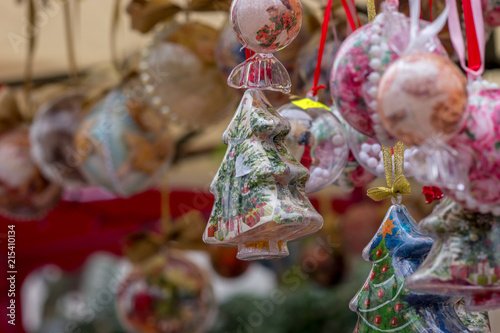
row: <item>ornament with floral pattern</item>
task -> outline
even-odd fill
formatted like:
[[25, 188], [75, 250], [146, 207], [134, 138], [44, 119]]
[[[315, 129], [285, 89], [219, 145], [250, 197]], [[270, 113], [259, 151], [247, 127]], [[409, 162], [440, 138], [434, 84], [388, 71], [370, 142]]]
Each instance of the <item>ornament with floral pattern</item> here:
[[[313, 208], [305, 193], [305, 184], [309, 177], [308, 170], [293, 157], [284, 143], [285, 138], [290, 129], [290, 124], [275, 111], [261, 92], [254, 89], [246, 91], [232, 121], [223, 136], [223, 141], [229, 146], [221, 166], [211, 185], [210, 190], [215, 196], [215, 202], [204, 236], [204, 241], [210, 244], [239, 247], [238, 258], [249, 260], [278, 257], [288, 256], [287, 241], [303, 237], [317, 231], [322, 225], [322, 218]], [[228, 183], [232, 184], [229, 189], [224, 185]]]

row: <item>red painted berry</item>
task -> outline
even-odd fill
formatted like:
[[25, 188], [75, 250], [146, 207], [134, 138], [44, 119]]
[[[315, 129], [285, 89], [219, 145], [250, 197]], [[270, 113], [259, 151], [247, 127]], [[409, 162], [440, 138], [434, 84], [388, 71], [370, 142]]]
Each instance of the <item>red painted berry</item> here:
[[386, 265], [384, 265], [381, 270], [382, 273], [384, 273], [390, 268]]
[[377, 315], [374, 320], [375, 325], [379, 326], [382, 322], [382, 317], [379, 315]]
[[376, 276], [375, 272], [373, 270], [370, 276], [370, 280], [374, 280]]
[[394, 327], [398, 325], [399, 323], [399, 319], [397, 317], [393, 317], [391, 320], [390, 324]]
[[395, 311], [398, 313], [403, 310], [403, 304], [401, 303], [397, 303], [395, 306]]
[[369, 284], [367, 281], [364, 285], [364, 290], [367, 291], [369, 290]]
[[366, 299], [364, 302], [365, 307], [369, 307], [370, 305], [370, 299]]
[[378, 298], [383, 298], [385, 295], [385, 290], [383, 289], [381, 289], [377, 291], [377, 294]]
[[376, 256], [379, 257], [381, 256], [382, 252], [381, 248], [380, 250], [379, 248], [376, 252]]

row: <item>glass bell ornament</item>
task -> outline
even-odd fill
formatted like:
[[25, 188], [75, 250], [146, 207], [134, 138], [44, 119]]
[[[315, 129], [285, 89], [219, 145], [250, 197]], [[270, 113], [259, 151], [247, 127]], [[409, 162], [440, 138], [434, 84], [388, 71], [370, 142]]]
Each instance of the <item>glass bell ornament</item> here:
[[299, 33], [302, 25], [303, 9], [300, 0], [234, 0], [230, 12], [232, 26], [240, 43], [246, 48], [253, 50], [256, 54], [233, 69], [228, 79], [228, 85], [235, 88], [253, 88], [271, 90], [289, 93], [291, 89], [290, 77], [285, 67], [272, 55], [290, 44]]

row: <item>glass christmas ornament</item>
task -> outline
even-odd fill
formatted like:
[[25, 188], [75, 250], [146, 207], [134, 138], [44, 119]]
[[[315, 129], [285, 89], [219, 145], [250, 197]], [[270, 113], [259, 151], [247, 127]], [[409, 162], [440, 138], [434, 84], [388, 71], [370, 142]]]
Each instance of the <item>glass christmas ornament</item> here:
[[[385, 176], [383, 159], [382, 154], [382, 145], [374, 138], [366, 136], [349, 126], [347, 130], [347, 138], [350, 149], [356, 160], [363, 168], [379, 178], [384, 178]], [[417, 147], [411, 147], [404, 150], [404, 156], [405, 160], [404, 164], [405, 174], [411, 177], [413, 173], [412, 166], [408, 160], [417, 152]]]
[[98, 185], [120, 196], [127, 197], [141, 192], [151, 187], [158, 178], [168, 167], [174, 153], [173, 142], [166, 130], [165, 120], [127, 96], [121, 88], [112, 91], [89, 112], [80, 125], [75, 137], [75, 148], [81, 169], [85, 177], [93, 184]]
[[115, 304], [121, 322], [131, 332], [166, 333], [204, 333], [214, 314], [215, 303], [211, 286], [206, 274], [196, 265], [192, 262], [181, 252], [169, 249], [164, 253], [153, 257], [141, 265], [134, 267], [132, 271], [118, 287]]
[[231, 7], [231, 24], [240, 43], [246, 48], [253, 50], [257, 53], [235, 68], [228, 79], [228, 84], [235, 88], [254, 88], [278, 91], [286, 93], [290, 92], [291, 84], [289, 75], [285, 67], [272, 55], [290, 44], [299, 33], [302, 24], [303, 10], [300, 0], [234, 0]]
[[460, 131], [466, 112], [467, 98], [466, 79], [457, 66], [449, 60], [439, 55], [431, 53], [412, 53], [401, 56], [389, 66], [380, 81], [377, 93], [377, 104], [379, 117], [384, 127], [392, 136], [408, 145], [421, 145], [428, 140], [445, 142]]
[[344, 131], [346, 134], [349, 150], [348, 157], [346, 165], [344, 169], [334, 184], [340, 187], [343, 191], [347, 192], [351, 192], [357, 187], [362, 187], [369, 184], [375, 179], [375, 175], [364, 168], [358, 161], [355, 157], [351, 148], [350, 147], [351, 143], [349, 142], [352, 128], [342, 117], [336, 107], [332, 106], [331, 109], [332, 112], [342, 124], [344, 128]]
[[[432, 236], [435, 240], [432, 250], [419, 268], [408, 280], [408, 287], [414, 290], [436, 294], [459, 296], [467, 296], [468, 299], [477, 300], [476, 309], [487, 310], [492, 308], [487, 299], [497, 299], [495, 307], [500, 306], [497, 295], [500, 291], [500, 254], [498, 250], [500, 243], [500, 217], [496, 217], [491, 214], [483, 214], [466, 210], [450, 198], [446, 198], [435, 209], [433, 214], [420, 222], [419, 229], [423, 232]], [[483, 303], [483, 307], [479, 306], [479, 302]]]
[[500, 1], [496, 0], [481, 0], [481, 3], [484, 15], [484, 22], [488, 29], [491, 29], [500, 26]]
[[0, 171], [0, 214], [10, 219], [19, 220], [37, 220], [43, 217], [60, 201], [62, 191], [60, 186], [49, 181], [44, 177], [30, 155], [31, 146], [29, 138], [29, 128], [26, 126], [21, 126], [0, 134]]
[[30, 128], [31, 154], [33, 159], [38, 166], [45, 177], [53, 182], [57, 183], [64, 187], [78, 187], [83, 186], [86, 182], [79, 168], [79, 160], [73, 145], [74, 136], [78, 128], [80, 122], [84, 115], [84, 110], [82, 109], [83, 97], [80, 93], [69, 93], [52, 100], [42, 106], [37, 112]]
[[348, 150], [346, 138], [342, 125], [327, 107], [322, 104], [306, 98], [285, 105], [277, 110], [281, 116], [290, 122], [291, 126], [291, 130], [286, 138], [286, 143], [294, 157], [304, 166], [310, 171], [310, 177], [306, 184], [306, 193], [315, 192], [333, 183], [340, 175], [346, 164], [348, 156]]
[[464, 189], [451, 189], [445, 192], [467, 209], [484, 213], [492, 213], [496, 216], [500, 216], [500, 150], [500, 138], [498, 134], [500, 130], [500, 89], [485, 81], [477, 81], [469, 87], [468, 115], [464, 126], [461, 132], [450, 140], [449, 144], [456, 152], [457, 159], [465, 176]]
[[149, 107], [179, 124], [194, 128], [198, 128], [217, 121], [226, 115], [235, 100], [233, 92], [229, 89], [220, 76], [215, 61], [215, 50], [218, 33], [214, 28], [198, 23], [193, 22], [184, 24], [171, 23], [159, 27], [143, 51], [139, 65], [140, 77], [144, 92], [143, 100], [148, 103]]
[[[398, 58], [410, 46], [410, 32], [411, 28], [410, 19], [403, 14], [398, 12], [394, 3], [385, 3], [384, 11], [377, 16], [374, 21], [356, 30], [342, 44], [334, 61], [330, 79], [330, 86], [332, 97], [342, 115], [350, 125], [363, 134], [376, 139], [384, 145], [392, 146], [394, 141], [383, 127], [377, 113], [377, 103], [376, 99], [379, 82], [388, 65]], [[430, 38], [426, 35], [418, 33], [417, 36], [422, 35], [424, 40], [420, 40], [418, 45], [422, 45], [422, 51], [433, 52], [446, 56], [446, 52], [442, 47], [437, 37]], [[417, 31], [426, 26], [425, 21], [421, 21]]]
[[206, 243], [217, 245], [238, 247], [238, 258], [245, 260], [280, 258], [288, 255], [287, 241], [304, 237], [318, 230], [323, 224], [322, 218], [314, 209], [305, 193], [305, 185], [309, 177], [308, 170], [294, 158], [285, 143], [285, 138], [290, 130], [290, 124], [275, 111], [260, 90], [250, 89], [245, 93], [232, 121], [223, 136], [223, 140], [228, 146], [224, 159], [209, 189], [215, 196], [215, 201], [211, 215], [203, 237]]
[[406, 282], [407, 277], [415, 271], [421, 263], [432, 246], [432, 239], [422, 235], [417, 229], [417, 225], [404, 206], [394, 200], [393, 205], [389, 209], [380, 228], [370, 243], [363, 252], [363, 258], [373, 263], [373, 267], [365, 284], [350, 303], [351, 310], [358, 313], [358, 322], [353, 332], [359, 333], [378, 332], [413, 332], [417, 333], [456, 332], [467, 332], [468, 330], [461, 321], [455, 309], [456, 299], [414, 292], [408, 289]]

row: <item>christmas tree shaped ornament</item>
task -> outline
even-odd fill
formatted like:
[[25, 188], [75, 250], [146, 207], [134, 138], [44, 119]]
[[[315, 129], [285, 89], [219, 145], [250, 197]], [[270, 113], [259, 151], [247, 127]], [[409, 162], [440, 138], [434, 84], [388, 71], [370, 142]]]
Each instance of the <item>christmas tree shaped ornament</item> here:
[[304, 166], [310, 171], [310, 177], [306, 184], [306, 193], [318, 191], [331, 184], [339, 177], [346, 164], [348, 156], [348, 150], [346, 138], [342, 125], [338, 120], [326, 106], [307, 97], [306, 99], [298, 100], [283, 106], [277, 110], [283, 118], [287, 119], [291, 125], [291, 130], [286, 138], [286, 142], [293, 156]]
[[364, 259], [373, 263], [373, 267], [364, 286], [353, 299], [350, 304], [350, 309], [358, 313], [358, 322], [355, 329], [355, 333], [370, 332], [425, 332], [429, 333], [444, 332], [470, 332], [460, 320], [455, 310], [456, 300], [445, 297], [416, 293], [408, 289], [406, 283], [406, 277], [416, 270], [432, 246], [432, 239], [423, 235], [418, 231], [416, 223], [411, 216], [405, 206], [401, 205], [401, 195], [410, 193], [410, 186], [403, 174], [404, 157], [402, 143], [398, 143], [394, 150], [394, 181], [390, 148], [383, 148], [385, 170], [388, 187], [370, 189], [367, 194], [373, 199], [378, 201], [391, 196], [393, 204], [389, 209], [380, 228], [368, 246], [364, 249], [363, 254]]
[[[383, 144], [392, 146], [395, 141], [382, 125], [377, 112], [377, 100], [378, 84], [388, 65], [397, 59], [406, 49], [415, 45], [421, 46], [425, 52], [435, 53], [446, 56], [446, 52], [436, 35], [446, 20], [438, 19], [430, 25], [424, 21], [419, 21], [419, 7], [412, 11], [410, 19], [403, 14], [397, 12], [397, 1], [388, 1], [383, 4], [384, 10], [370, 23], [353, 32], [342, 44], [333, 63], [330, 79], [330, 88], [333, 99], [342, 115], [350, 125], [363, 134], [376, 139]], [[416, 0], [416, 5], [420, 6], [420, 1]]]
[[290, 77], [285, 67], [272, 55], [290, 44], [299, 33], [302, 24], [303, 10], [300, 0], [234, 0], [231, 7], [231, 23], [239, 41], [244, 47], [253, 50], [256, 54], [241, 64], [234, 68], [228, 79], [229, 86], [236, 88], [253, 88], [271, 90], [289, 93], [291, 88]]
[[420, 222], [419, 227], [421, 232], [431, 235], [435, 241], [431, 251], [419, 269], [413, 275], [408, 278], [408, 286], [413, 289], [436, 294], [460, 296], [466, 296], [473, 310], [485, 310], [500, 307], [500, 254], [497, 250], [500, 246], [500, 217], [496, 217], [491, 214], [483, 214], [466, 210], [461, 206], [447, 197], [435, 209], [433, 214]]
[[287, 241], [301, 238], [317, 231], [324, 224], [321, 216], [315, 211], [305, 193], [305, 185], [309, 177], [308, 170], [293, 157], [285, 143], [285, 138], [290, 130], [290, 124], [275, 111], [260, 90], [250, 89], [245, 93], [232, 121], [223, 136], [223, 140], [228, 146], [223, 162], [209, 189], [215, 196], [215, 203], [203, 237], [206, 243], [225, 246], [235, 246], [239, 249], [237, 258], [247, 260], [277, 258], [288, 256]]

